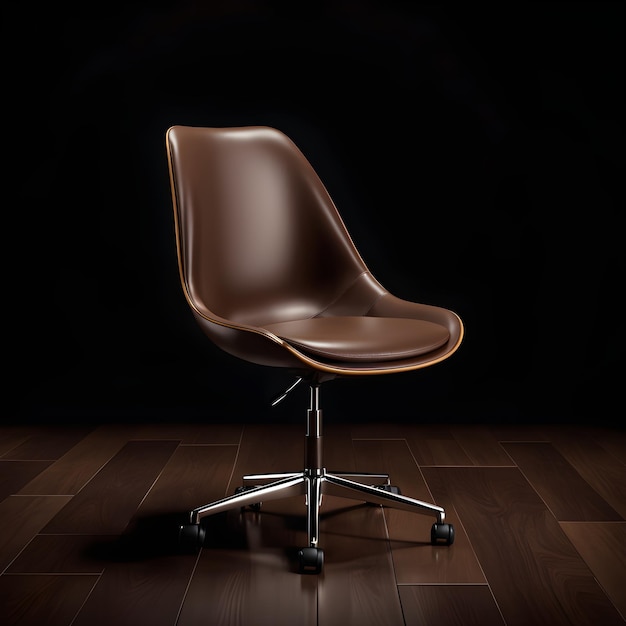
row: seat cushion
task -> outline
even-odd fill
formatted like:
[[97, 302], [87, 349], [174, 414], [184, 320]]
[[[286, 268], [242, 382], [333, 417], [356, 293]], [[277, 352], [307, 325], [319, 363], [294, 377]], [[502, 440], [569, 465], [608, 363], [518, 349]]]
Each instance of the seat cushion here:
[[324, 358], [341, 361], [388, 361], [409, 358], [433, 351], [445, 344], [449, 338], [449, 333], [446, 327], [428, 321], [402, 318], [362, 317], [344, 316], [340, 317], [323, 317], [275, 323], [263, 327], [301, 351]]

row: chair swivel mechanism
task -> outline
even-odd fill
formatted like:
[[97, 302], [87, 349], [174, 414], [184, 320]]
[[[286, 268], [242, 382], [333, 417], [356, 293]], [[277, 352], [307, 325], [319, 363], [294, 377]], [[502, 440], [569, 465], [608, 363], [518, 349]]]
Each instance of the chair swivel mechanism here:
[[447, 308], [405, 300], [387, 291], [368, 269], [324, 185], [300, 149], [282, 131], [266, 126], [222, 127], [174, 126], [167, 129], [165, 142], [174, 215], [174, 227], [179, 273], [184, 296], [197, 323], [211, 341], [231, 355], [261, 366], [282, 368], [296, 379], [275, 403], [303, 380], [310, 386], [310, 403], [307, 410], [303, 470], [293, 472], [244, 475], [241, 485], [231, 495], [193, 509], [179, 531], [180, 545], [200, 549], [207, 533], [202, 518], [236, 508], [259, 508], [263, 501], [302, 495], [306, 506], [307, 544], [298, 550], [299, 573], [320, 574], [325, 558], [318, 533], [323, 494], [434, 516], [430, 543], [450, 546], [454, 540], [454, 527], [445, 521], [444, 508], [403, 495], [386, 474], [328, 472], [323, 463], [321, 384], [339, 377], [364, 377], [413, 371], [439, 363], [451, 356], [463, 342], [464, 326], [457, 314]]

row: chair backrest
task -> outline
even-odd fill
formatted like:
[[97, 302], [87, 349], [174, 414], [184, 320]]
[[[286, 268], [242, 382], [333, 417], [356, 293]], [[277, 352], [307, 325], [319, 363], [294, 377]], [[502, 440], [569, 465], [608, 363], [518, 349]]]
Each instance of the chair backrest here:
[[176, 126], [168, 129], [167, 140], [177, 221], [179, 253], [183, 281], [193, 304], [201, 310], [231, 321], [262, 326], [269, 323], [318, 316], [348, 289], [367, 269], [355, 248], [327, 191], [310, 164], [293, 142], [280, 131], [268, 127], [210, 128]]

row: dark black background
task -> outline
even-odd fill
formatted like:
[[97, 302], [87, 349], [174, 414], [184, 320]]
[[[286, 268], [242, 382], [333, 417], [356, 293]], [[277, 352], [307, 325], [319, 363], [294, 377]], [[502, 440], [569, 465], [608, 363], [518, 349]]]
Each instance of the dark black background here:
[[624, 339], [623, 288], [623, 197], [624, 11], [622, 2], [432, 3], [428, 2], [202, 2], [110, 3], [23, 5], [3, 9], [5, 318], [4, 403], [14, 421], [299, 419], [304, 416], [306, 389], [271, 410], [267, 401], [292, 381], [280, 372], [241, 362], [216, 349], [194, 325], [178, 283], [164, 133], [170, 125], [273, 125], [288, 134], [308, 157], [329, 190], [370, 269], [387, 288], [401, 297], [451, 307], [466, 323], [466, 341], [452, 359], [425, 371], [332, 383], [325, 386], [324, 414], [342, 420], [551, 421], [609, 421], [621, 419]]

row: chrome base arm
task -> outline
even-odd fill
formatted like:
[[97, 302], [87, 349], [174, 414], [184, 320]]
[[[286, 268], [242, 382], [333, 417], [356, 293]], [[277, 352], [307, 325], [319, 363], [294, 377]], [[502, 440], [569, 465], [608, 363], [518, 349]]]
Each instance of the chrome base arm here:
[[[248, 487], [243, 491], [195, 509], [190, 514], [190, 523], [197, 523], [204, 517], [225, 511], [269, 501], [293, 496], [304, 495], [307, 509], [307, 527], [308, 543], [310, 547], [317, 547], [319, 536], [319, 520], [323, 494], [335, 496], [412, 512], [429, 513], [435, 516], [438, 524], [444, 524], [445, 512], [442, 507], [399, 494], [383, 490], [379, 487], [389, 484], [389, 477], [385, 474], [361, 474], [357, 473], [343, 474], [328, 473], [324, 468], [315, 472], [306, 470], [299, 473], [273, 474], [253, 474], [243, 477], [247, 481], [271, 482]], [[361, 483], [350, 478], [361, 477], [373, 480], [374, 484]]]

